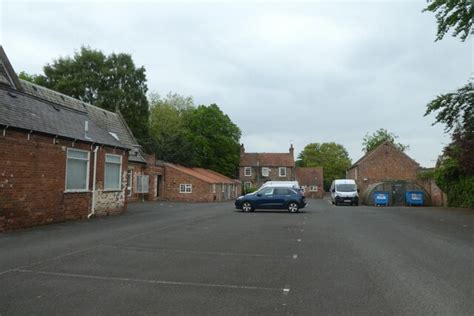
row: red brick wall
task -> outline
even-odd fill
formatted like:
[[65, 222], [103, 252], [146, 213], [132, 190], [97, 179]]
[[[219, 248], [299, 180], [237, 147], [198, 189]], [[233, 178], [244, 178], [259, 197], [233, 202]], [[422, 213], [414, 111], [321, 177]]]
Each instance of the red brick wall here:
[[418, 164], [393, 146], [388, 144], [380, 146], [371, 154], [354, 168], [350, 169], [347, 173], [347, 178], [356, 180], [359, 189], [362, 193], [370, 184], [388, 180], [416, 180], [419, 168]]
[[[156, 166], [152, 163], [143, 164], [135, 163], [129, 163], [129, 170], [133, 170], [132, 191], [132, 195], [127, 197], [127, 201], [132, 202], [141, 201], [142, 199], [146, 200], [151, 201], [163, 198], [163, 174], [164, 172], [162, 167]], [[137, 175], [149, 175], [149, 193], [143, 195], [136, 192], [137, 188]], [[157, 184], [158, 176], [161, 176], [160, 191], [157, 195]]]
[[252, 167], [252, 172], [251, 176], [245, 176], [244, 171], [245, 167], [239, 167], [239, 179], [243, 182], [251, 182], [253, 187], [259, 188], [262, 184], [268, 181], [295, 181], [295, 172], [294, 167], [286, 167], [286, 177], [279, 177], [279, 167], [267, 167], [270, 169], [269, 176], [267, 177], [262, 176], [262, 167]]
[[[164, 185], [164, 199], [174, 201], [199, 202], [214, 202], [214, 195], [212, 192], [212, 185], [208, 183], [186, 174], [171, 167], [165, 166]], [[180, 184], [192, 184], [192, 193], [180, 193]]]
[[[76, 193], [65, 193], [66, 155], [67, 148], [72, 148], [72, 141], [57, 139], [53, 145], [53, 137], [31, 133], [29, 141], [27, 132], [8, 129], [5, 137], [0, 133], [0, 231], [17, 229], [55, 222], [86, 218], [91, 210], [91, 200], [92, 196], [90, 192]], [[112, 153], [114, 149], [102, 148], [99, 152], [97, 171], [98, 190], [103, 188], [104, 170], [104, 159], [106, 151]], [[90, 184], [92, 184], [93, 155], [90, 144], [76, 142], [74, 148], [90, 151]], [[126, 210], [126, 204], [114, 203], [103, 212], [122, 212]], [[123, 159], [122, 168], [126, 171], [127, 165], [127, 155], [121, 150], [116, 154], [122, 154]]]

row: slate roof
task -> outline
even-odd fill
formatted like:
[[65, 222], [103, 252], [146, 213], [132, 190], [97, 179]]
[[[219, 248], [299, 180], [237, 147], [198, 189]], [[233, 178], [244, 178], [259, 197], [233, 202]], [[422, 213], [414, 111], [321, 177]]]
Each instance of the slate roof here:
[[275, 167], [295, 167], [295, 163], [294, 159], [293, 154], [289, 153], [242, 153], [240, 159], [240, 167], [252, 167], [256, 166]]
[[207, 169], [201, 168], [191, 168], [169, 163], [162, 164], [167, 167], [170, 167], [181, 172], [193, 177], [201, 180], [210, 184], [222, 184], [220, 183], [229, 184], [236, 184], [235, 180], [234, 180], [216, 172]]
[[[86, 141], [130, 149], [129, 161], [135, 162], [146, 163], [137, 141], [120, 113], [108, 111], [44, 87], [22, 80], [18, 79], [2, 47], [0, 45], [0, 124], [30, 130]], [[85, 137], [84, 130], [85, 121], [88, 121], [89, 128], [88, 137]], [[16, 97], [9, 95], [13, 93]]]
[[[0, 124], [3, 125], [55, 135], [88, 142], [97, 143], [118, 147], [127, 148], [122, 144], [106, 131], [89, 119], [86, 112], [77, 111], [61, 106], [53, 104], [48, 104], [24, 94], [0, 89]], [[88, 122], [88, 131], [86, 136], [85, 129], [85, 122]]]

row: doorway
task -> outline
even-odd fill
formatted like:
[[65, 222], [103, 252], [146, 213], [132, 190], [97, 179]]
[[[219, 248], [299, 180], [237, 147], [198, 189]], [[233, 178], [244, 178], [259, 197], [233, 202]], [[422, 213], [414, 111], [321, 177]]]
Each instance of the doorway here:
[[157, 175], [156, 184], [156, 196], [157, 198], [161, 196], [161, 191], [160, 193], [161, 185], [162, 177], [161, 175]]

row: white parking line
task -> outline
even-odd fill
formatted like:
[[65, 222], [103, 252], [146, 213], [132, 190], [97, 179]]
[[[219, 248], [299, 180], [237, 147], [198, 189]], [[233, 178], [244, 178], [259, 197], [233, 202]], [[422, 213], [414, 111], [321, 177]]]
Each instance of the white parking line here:
[[[201, 251], [184, 250], [176, 249], [154, 248], [135, 247], [123, 246], [112, 246], [104, 245], [103, 248], [123, 249], [128, 250], [132, 250], [148, 252], [169, 252], [189, 254], [202, 254], [206, 255], [229, 256], [237, 256], [258, 257], [279, 258], [283, 258], [280, 256], [273, 255], [267, 254], [262, 254], [240, 253], [223, 252]], [[290, 257], [289, 255], [283, 257]]]
[[18, 272], [35, 274], [56, 276], [88, 279], [108, 281], [115, 281], [128, 282], [143, 283], [154, 284], [167, 285], [188, 286], [203, 287], [218, 288], [239, 289], [252, 290], [275, 291], [290, 291], [288, 289], [252, 286], [225, 284], [202, 283], [188, 282], [167, 281], [163, 280], [141, 279], [132, 278], [114, 277], [108, 277], [91, 275], [83, 274], [63, 273], [43, 271], [38, 271], [22, 269], [17, 269]]
[[298, 257], [297, 253], [296, 255], [295, 253], [293, 256], [293, 259], [297, 259]]

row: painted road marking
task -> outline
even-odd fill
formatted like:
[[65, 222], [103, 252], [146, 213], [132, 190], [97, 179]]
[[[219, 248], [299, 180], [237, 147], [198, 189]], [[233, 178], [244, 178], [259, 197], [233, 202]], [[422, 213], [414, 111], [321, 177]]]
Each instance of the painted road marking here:
[[[142, 283], [155, 284], [166, 285], [189, 286], [201, 287], [220, 288], [239, 289], [252, 290], [275, 291], [280, 291], [283, 289], [279, 288], [262, 287], [254, 286], [237, 285], [227, 284], [223, 284], [203, 283], [187, 282], [167, 281], [163, 280], [143, 279], [130, 278], [118, 277], [111, 277], [99, 276], [83, 274], [63, 273], [43, 271], [36, 271], [24, 269], [18, 269], [17, 271], [25, 273], [30, 273], [43, 275], [58, 276], [76, 278], [90, 279], [108, 281], [114, 281], [129, 282]], [[285, 288], [282, 290], [285, 292], [289, 292], [289, 289]]]
[[293, 256], [293, 259], [297, 259], [298, 257], [297, 253], [296, 255], [295, 253]]
[[[182, 250], [176, 249], [154, 248], [135, 247], [127, 246], [109, 246], [105, 245], [101, 248], [111, 248], [116, 249], [133, 250], [147, 252], [172, 252], [176, 253], [195, 254], [215, 255], [222, 256], [239, 256], [258, 257], [281, 258], [281, 256], [272, 255], [268, 254], [260, 254], [242, 253], [220, 252], [202, 251]], [[289, 255], [284, 257], [290, 257]]]

